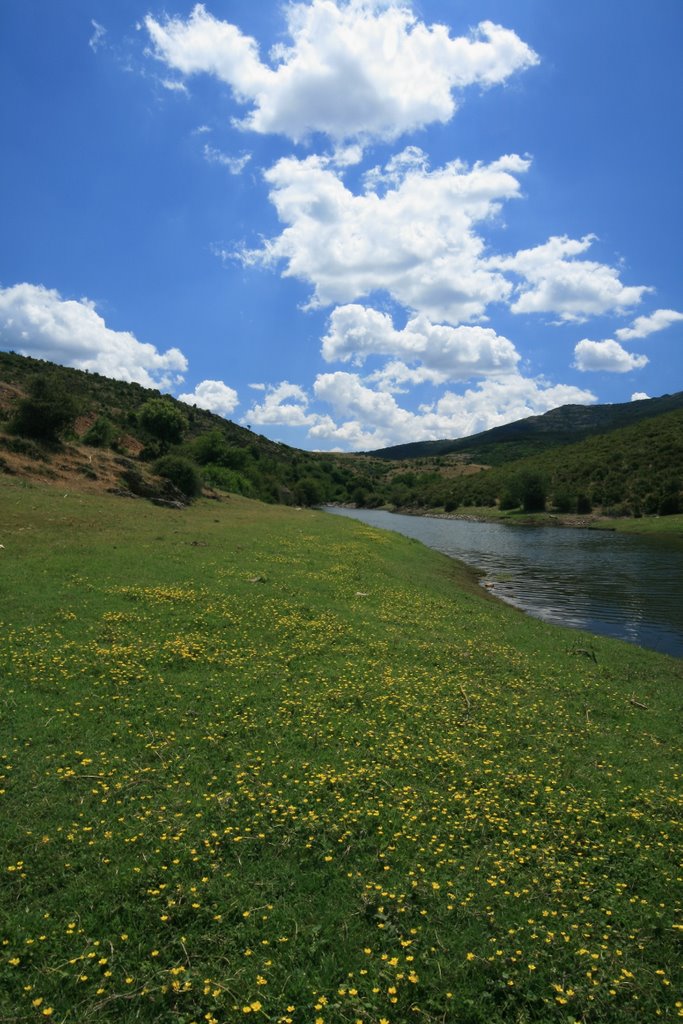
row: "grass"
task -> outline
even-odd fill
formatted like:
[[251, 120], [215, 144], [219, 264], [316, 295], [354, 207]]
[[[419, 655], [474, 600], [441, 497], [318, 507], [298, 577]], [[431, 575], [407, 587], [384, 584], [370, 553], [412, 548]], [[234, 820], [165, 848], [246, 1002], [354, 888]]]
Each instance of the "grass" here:
[[649, 1022], [682, 1016], [676, 997], [676, 895], [680, 782], [676, 726], [683, 662], [617, 642], [548, 626], [482, 595], [465, 569], [413, 541], [337, 517], [229, 498], [176, 513], [136, 501], [78, 495], [4, 479], [0, 497], [2, 596], [0, 720], [0, 1020], [17, 1021], [228, 1024], [239, 1020], [323, 1024]]

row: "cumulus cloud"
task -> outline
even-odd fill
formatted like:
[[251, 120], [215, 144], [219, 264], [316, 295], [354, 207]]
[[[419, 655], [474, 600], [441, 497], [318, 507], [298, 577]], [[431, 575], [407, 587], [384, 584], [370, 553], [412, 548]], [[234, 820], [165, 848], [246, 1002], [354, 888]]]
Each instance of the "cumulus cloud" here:
[[[513, 344], [490, 328], [478, 326], [452, 326], [432, 323], [424, 314], [413, 317], [402, 330], [396, 330], [390, 315], [356, 304], [349, 304], [335, 309], [330, 317], [328, 331], [322, 342], [322, 354], [327, 362], [353, 362], [360, 365], [370, 355], [386, 355], [396, 357], [398, 361], [385, 368], [382, 379], [417, 383], [427, 380], [438, 382], [449, 380], [465, 380], [474, 375], [506, 374], [514, 372], [520, 357]], [[420, 366], [412, 373], [405, 364], [418, 361]]]
[[634, 392], [631, 396], [631, 400], [632, 402], [644, 400], [648, 400], [650, 397], [647, 393], [643, 392]]
[[630, 327], [618, 329], [615, 334], [622, 341], [645, 338], [651, 334], [664, 329], [672, 324], [683, 320], [683, 313], [668, 309], [659, 309], [650, 315], [637, 317]]
[[621, 313], [641, 301], [642, 295], [652, 289], [645, 286], [623, 286], [615, 269], [607, 265], [576, 257], [587, 251], [595, 240], [595, 235], [588, 235], [580, 239], [572, 239], [566, 236], [554, 236], [542, 245], [519, 251], [513, 256], [491, 258], [492, 267], [519, 275], [525, 280], [517, 289], [518, 297], [510, 307], [513, 313], [552, 313], [567, 321], [580, 321], [591, 315], [600, 315], [612, 312]]
[[310, 306], [350, 302], [383, 289], [405, 306], [423, 313], [435, 322], [457, 323], [481, 317], [489, 303], [507, 300], [513, 285], [485, 257], [485, 245], [473, 226], [497, 215], [504, 200], [518, 197], [521, 189], [516, 176], [529, 169], [530, 160], [510, 154], [489, 164], [466, 165], [457, 160], [431, 172], [415, 158], [401, 164], [391, 163], [392, 184], [382, 196], [374, 191], [354, 195], [324, 157], [313, 156], [302, 160], [292, 157], [279, 160], [265, 175], [280, 221], [286, 226], [281, 234], [258, 249], [243, 251], [240, 255], [245, 264], [285, 265], [284, 276], [293, 276], [314, 285]]
[[574, 366], [582, 372], [597, 371], [623, 373], [644, 367], [649, 361], [645, 355], [634, 355], [628, 352], [616, 341], [612, 339], [597, 341], [583, 339], [576, 345], [574, 350], [575, 358]]
[[551, 385], [541, 380], [527, 379], [516, 373], [505, 378], [486, 380], [460, 394], [448, 391], [434, 404], [422, 407], [416, 412], [403, 408], [393, 394], [372, 386], [372, 379], [344, 371], [317, 375], [313, 389], [313, 397], [320, 408], [329, 407], [329, 413], [311, 410], [311, 399], [301, 386], [287, 382], [267, 388], [263, 402], [252, 406], [243, 421], [257, 424], [307, 428], [309, 438], [317, 446], [364, 450], [419, 440], [465, 436], [525, 417], [542, 413], [563, 404], [591, 404], [597, 398], [589, 391], [566, 385]]
[[96, 311], [95, 304], [88, 299], [64, 300], [58, 292], [40, 285], [24, 283], [0, 289], [0, 345], [19, 353], [98, 373], [117, 379], [136, 382], [151, 388], [168, 388], [183, 381], [182, 373], [187, 369], [187, 359], [179, 349], [173, 348], [161, 353], [151, 344], [140, 342], [129, 332], [111, 330]]
[[379, 447], [419, 440], [466, 436], [532, 415], [537, 415], [563, 404], [591, 404], [597, 398], [589, 391], [566, 385], [550, 385], [542, 381], [525, 378], [518, 374], [504, 379], [488, 379], [460, 394], [446, 392], [437, 402], [414, 413], [401, 407], [393, 396], [370, 388], [357, 374], [341, 372], [318, 375], [314, 387], [316, 397], [330, 405], [336, 417], [342, 421], [339, 427], [323, 421], [308, 432], [310, 436], [319, 440], [346, 443], [355, 432], [364, 438], [363, 446], [367, 447], [367, 436], [371, 435], [371, 447]]
[[[307, 412], [309, 398], [303, 388], [298, 385], [284, 381], [274, 386], [266, 385], [265, 396], [261, 403], [254, 403], [244, 416], [241, 422], [259, 425], [282, 425], [292, 427], [310, 427], [318, 423], [321, 418], [318, 414]], [[250, 387], [259, 388], [258, 384]]]
[[218, 380], [204, 380], [197, 385], [193, 392], [178, 395], [179, 400], [190, 405], [195, 405], [224, 417], [230, 416], [239, 403], [238, 393], [222, 381]]
[[231, 87], [238, 102], [252, 107], [241, 125], [260, 133], [282, 133], [297, 141], [314, 132], [324, 133], [337, 142], [361, 138], [392, 139], [435, 122], [448, 123], [457, 108], [453, 92], [472, 85], [487, 87], [504, 82], [514, 73], [538, 63], [538, 55], [513, 32], [490, 21], [483, 21], [466, 36], [452, 38], [445, 25], [428, 26], [413, 14], [410, 3], [388, 3], [384, 0], [313, 0], [309, 3], [290, 3], [286, 10], [289, 41], [272, 48], [269, 65], [260, 59], [258, 43], [230, 22], [218, 20], [198, 3], [187, 19], [171, 18], [162, 23], [150, 15], [144, 20], [157, 58], [183, 74], [209, 73]]

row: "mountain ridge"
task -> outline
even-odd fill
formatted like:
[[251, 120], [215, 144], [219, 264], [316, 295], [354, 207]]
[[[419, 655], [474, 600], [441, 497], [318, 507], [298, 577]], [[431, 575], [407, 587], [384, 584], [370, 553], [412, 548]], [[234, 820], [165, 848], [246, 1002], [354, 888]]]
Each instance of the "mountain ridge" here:
[[539, 453], [553, 447], [576, 443], [586, 437], [606, 433], [683, 407], [683, 390], [675, 393], [626, 403], [604, 404], [592, 406], [569, 404], [462, 438], [411, 442], [365, 452], [367, 456], [392, 461], [461, 454], [476, 462], [497, 465]]

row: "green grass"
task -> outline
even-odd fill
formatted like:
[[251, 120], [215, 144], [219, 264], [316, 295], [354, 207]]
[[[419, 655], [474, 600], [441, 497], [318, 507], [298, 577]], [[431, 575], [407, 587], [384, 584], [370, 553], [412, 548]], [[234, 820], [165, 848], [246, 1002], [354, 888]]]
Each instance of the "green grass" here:
[[464, 568], [414, 542], [346, 519], [230, 498], [177, 512], [130, 500], [89, 498], [3, 479], [0, 494], [1, 635], [0, 734], [0, 1021], [26, 1021], [227, 1024], [238, 1020], [338, 1024], [586, 1022], [645, 1022], [676, 1019], [676, 892], [680, 785], [676, 724], [683, 663], [621, 643], [544, 625], [482, 595]]

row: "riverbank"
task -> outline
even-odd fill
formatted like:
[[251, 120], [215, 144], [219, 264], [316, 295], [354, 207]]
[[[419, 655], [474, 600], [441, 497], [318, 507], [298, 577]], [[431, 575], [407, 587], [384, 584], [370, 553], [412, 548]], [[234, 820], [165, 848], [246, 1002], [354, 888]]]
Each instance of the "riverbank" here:
[[11, 1019], [150, 1024], [263, 1020], [301, 1024], [427, 1020], [471, 1024], [582, 1020], [607, 1024], [674, 1018], [676, 978], [674, 903], [679, 736], [675, 725], [683, 663], [621, 643], [543, 625], [463, 585], [469, 571], [415, 542], [330, 515], [228, 498], [177, 512], [130, 500], [74, 495], [9, 480], [0, 493], [0, 557], [8, 600], [2, 604], [2, 714], [0, 798], [3, 880], [0, 961], [0, 1016]]
[[[506, 525], [556, 527], [565, 527], [630, 533], [675, 535], [683, 537], [683, 514], [667, 516], [652, 516], [636, 518], [603, 516], [597, 512], [584, 515], [552, 513], [527, 513], [517, 510], [502, 510], [486, 506], [469, 508], [465, 511], [455, 511], [447, 512], [442, 509], [433, 509], [409, 507], [380, 506], [379, 510], [401, 514], [477, 522], [490, 522]], [[342, 505], [338, 507], [357, 507]]]

